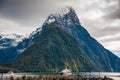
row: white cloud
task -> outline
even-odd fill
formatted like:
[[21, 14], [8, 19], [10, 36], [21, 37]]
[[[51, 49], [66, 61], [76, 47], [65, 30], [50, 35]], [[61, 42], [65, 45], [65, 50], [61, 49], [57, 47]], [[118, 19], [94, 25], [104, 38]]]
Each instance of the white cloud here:
[[120, 43], [119, 45], [120, 41], [120, 32], [119, 34], [106, 36], [101, 37], [97, 39], [101, 44], [103, 44], [104, 47], [110, 50], [114, 53], [118, 52], [119, 54], [120, 52]]
[[109, 42], [104, 43], [103, 45], [108, 49], [114, 52], [120, 52], [120, 45], [117, 43], [120, 43], [120, 41], [117, 41], [113, 42], [115, 41], [111, 42], [107, 41]]
[[2, 34], [6, 34], [4, 33], [8, 34], [15, 33], [19, 34], [23, 34], [24, 36], [24, 32], [25, 34], [27, 30], [27, 33], [31, 33], [31, 32], [34, 28], [32, 30], [32, 26], [29, 30], [28, 27], [20, 24], [11, 20], [6, 19], [8, 20], [4, 19], [0, 19], [0, 31]]
[[97, 39], [97, 40], [105, 42], [109, 41], [113, 40], [111, 41], [116, 40], [120, 40], [120, 33], [118, 33], [118, 34], [106, 36], [101, 37]]

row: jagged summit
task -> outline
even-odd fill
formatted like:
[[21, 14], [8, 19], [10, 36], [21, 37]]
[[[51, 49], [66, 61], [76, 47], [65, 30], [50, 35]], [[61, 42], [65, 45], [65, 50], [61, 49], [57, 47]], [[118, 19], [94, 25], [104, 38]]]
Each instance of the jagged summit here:
[[72, 27], [79, 25], [81, 25], [76, 13], [75, 14], [75, 10], [71, 7], [64, 7], [66, 8], [59, 9], [59, 11], [55, 13], [49, 15], [43, 24], [43, 27], [40, 27], [38, 28], [30, 34], [29, 38], [33, 38], [34, 40], [35, 36], [36, 36], [40, 35], [43, 28], [47, 26], [51, 23], [53, 22], [63, 27], [69, 28]]
[[60, 12], [54, 14], [50, 14], [46, 20], [44, 24], [44, 25], [49, 24], [53, 22], [54, 22], [60, 25], [65, 27], [72, 26], [80, 25], [80, 23], [76, 13], [75, 14], [75, 10], [71, 7], [67, 7], [65, 8], [60, 10]]

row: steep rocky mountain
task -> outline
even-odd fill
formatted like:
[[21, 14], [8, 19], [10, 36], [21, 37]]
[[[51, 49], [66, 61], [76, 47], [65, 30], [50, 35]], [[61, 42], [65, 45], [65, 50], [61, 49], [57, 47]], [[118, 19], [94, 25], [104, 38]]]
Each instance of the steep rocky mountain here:
[[70, 34], [66, 32], [59, 26], [53, 23], [52, 23], [42, 30], [42, 31], [41, 35], [37, 37], [33, 44], [24, 51], [20, 56], [17, 61], [13, 64], [12, 63], [12, 67], [21, 71], [28, 71], [32, 72], [36, 71], [43, 72], [58, 72], [63, 69], [63, 68], [68, 67], [73, 71], [80, 71], [78, 70], [85, 71], [94, 70], [93, 66], [83, 53], [81, 51], [77, 42]]
[[96, 71], [120, 71], [120, 59], [115, 55], [113, 53], [106, 49], [98, 42], [92, 37], [90, 35], [84, 27], [82, 26], [81, 25], [77, 16], [74, 10], [75, 9], [69, 8], [68, 9], [68, 10], [66, 14], [61, 14], [63, 15], [57, 14], [51, 14], [46, 21], [45, 20], [44, 26], [47, 26], [48, 25], [50, 21], [52, 21], [57, 24], [61, 26], [77, 40], [80, 48], [82, 49], [80, 50], [84, 53], [94, 66], [96, 66], [98, 70]]

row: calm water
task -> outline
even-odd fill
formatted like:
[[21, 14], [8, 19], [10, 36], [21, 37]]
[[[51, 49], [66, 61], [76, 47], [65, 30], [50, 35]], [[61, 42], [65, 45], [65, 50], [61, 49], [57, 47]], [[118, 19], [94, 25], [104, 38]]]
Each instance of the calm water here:
[[[73, 75], [81, 75], [87, 77], [102, 77], [106, 76], [115, 80], [120, 80], [120, 73], [106, 72], [90, 72], [92, 73], [88, 72], [81, 72], [77, 73], [73, 73]], [[14, 75], [5, 74], [4, 72], [2, 79], [3, 80], [9, 80], [7, 79], [11, 76], [13, 76], [14, 78], [19, 77], [24, 75], [29, 76], [36, 76], [40, 74], [34, 73], [14, 73]], [[1, 78], [1, 73], [0, 75], [0, 80]], [[43, 75], [43, 74], [42, 73], [42, 75]]]
[[90, 77], [102, 77], [106, 76], [115, 80], [120, 80], [120, 73], [108, 72], [90, 72], [92, 73], [88, 72], [79, 72], [81, 73], [77, 73], [80, 75]]

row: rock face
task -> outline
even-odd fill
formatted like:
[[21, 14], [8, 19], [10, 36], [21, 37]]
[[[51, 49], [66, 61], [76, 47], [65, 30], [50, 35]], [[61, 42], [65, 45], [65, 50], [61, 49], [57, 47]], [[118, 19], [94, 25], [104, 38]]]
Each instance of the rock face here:
[[[42, 33], [46, 34], [43, 32], [47, 29], [49, 30], [48, 28], [50, 24], [55, 24], [55, 25], [60, 27], [61, 35], [63, 31], [67, 35], [71, 36], [71, 38], [75, 40], [74, 43], [75, 45], [77, 42], [77, 50], [79, 49], [80, 51], [81, 52], [77, 51], [80, 53], [84, 55], [87, 62], [93, 66], [95, 71], [120, 71], [120, 59], [111, 52], [103, 47], [103, 46], [92, 37], [90, 35], [84, 27], [82, 26], [81, 25], [77, 16], [74, 10], [74, 9], [70, 8], [72, 7], [66, 9], [64, 13], [60, 13], [52, 14], [47, 18], [42, 27], [43, 28], [38, 28], [37, 30], [32, 33], [31, 34], [28, 38], [26, 38], [16, 46], [15, 52], [20, 53], [24, 52], [21, 54], [19, 60], [18, 58], [18, 62], [20, 61], [22, 65], [22, 62], [25, 62], [25, 59], [21, 58], [22, 55], [24, 57], [27, 53], [27, 55], [31, 55], [27, 52], [30, 52], [34, 57], [33, 53], [38, 54], [35, 52], [40, 50], [41, 51], [41, 45], [39, 45], [39, 47], [36, 43], [38, 42], [41, 43], [43, 47], [42, 48], [44, 48], [48, 49], [48, 48], [47, 44], [46, 46], [43, 46], [43, 43], [40, 42], [42, 41], [45, 42], [44, 45], [49, 42], [51, 42], [50, 45], [53, 45], [57, 47], [64, 46], [65, 46], [65, 43], [69, 43], [69, 46], [67, 44], [65, 48], [64, 47], [65, 52], [69, 52], [71, 53], [71, 49], [65, 49], [70, 47], [70, 42], [69, 42], [70, 38], [65, 38], [65, 40], [64, 42], [64, 38], [62, 38], [64, 43], [63, 45], [60, 41], [54, 41], [53, 39], [55, 38], [52, 36], [56, 36], [55, 39], [55, 40], [57, 39], [57, 35], [59, 35], [59, 33], [55, 34], [57, 33], [53, 31], [54, 34], [53, 35], [51, 30], [50, 34], [51, 33], [49, 36], [50, 36], [53, 38], [45, 39], [45, 41], [41, 40]], [[58, 51], [60, 53], [64, 53], [60, 51], [62, 50], [60, 49], [55, 49], [51, 46], [48, 46], [50, 47], [48, 51], [46, 49], [44, 52], [44, 49], [41, 53], [43, 52], [46, 54], [50, 53], [51, 50], [53, 53]], [[78, 70], [80, 71], [81, 69], [86, 70], [88, 70], [85, 66], [82, 66], [85, 68], [83, 69], [82, 67], [80, 68], [80, 65], [75, 65], [70, 68], [74, 70]], [[32, 50], [31, 46], [33, 47], [34, 43], [35, 44], [38, 46], [36, 47], [34, 47], [34, 49], [32, 53], [30, 51]], [[41, 56], [39, 59], [44, 63], [44, 57]], [[73, 49], [72, 52], [75, 52], [75, 54], [78, 55], [76, 52], [76, 50]], [[36, 66], [38, 61], [35, 61], [35, 58], [34, 61]], [[75, 61], [72, 61], [69, 65], [76, 61], [76, 60], [72, 59]], [[52, 65], [47, 65], [50, 69]], [[23, 71], [27, 70], [27, 67], [25, 67]], [[67, 37], [65, 36], [59, 36], [60, 38], [62, 37]], [[53, 44], [51, 40], [53, 40], [53, 42], [57, 42]], [[50, 59], [53, 61], [53, 62], [58, 60], [56, 60]], [[35, 71], [37, 71], [39, 67], [37, 67]], [[18, 67], [18, 69], [22, 70], [23, 69]], [[68, 60], [67, 61], [71, 58], [70, 57], [66, 59]], [[41, 64], [42, 65], [45, 67], [46, 65], [47, 63], [45, 65]], [[90, 70], [92, 71], [94, 69], [89, 69]], [[54, 70], [49, 69], [49, 70], [54, 71]], [[66, 55], [70, 55], [68, 54], [63, 54]], [[58, 59], [57, 57], [54, 59]], [[64, 65], [68, 64], [69, 63], [67, 63]], [[85, 65], [84, 64], [80, 64], [82, 65]], [[51, 64], [53, 64], [52, 61]], [[61, 65], [63, 65], [62, 62]], [[30, 67], [31, 69], [33, 68], [31, 67]], [[44, 70], [45, 69], [41, 68], [42, 69]], [[45, 70], [46, 72], [47, 70], [47, 69]], [[56, 63], [58, 64], [57, 61]], [[39, 39], [40, 41], [38, 41]], [[46, 57], [48, 57], [47, 55]], [[38, 58], [37, 56], [36, 58]], [[15, 67], [17, 67], [16, 65]], [[58, 70], [57, 68], [56, 70]], [[40, 69], [39, 71], [41, 71]], [[44, 40], [44, 37], [43, 38]], [[57, 44], [58, 43], [60, 44]], [[60, 46], [57, 46], [58, 45]], [[80, 56], [79, 57], [80, 59]], [[21, 59], [21, 62], [20, 60]], [[79, 59], [78, 60], [79, 62]], [[27, 62], [26, 63], [27, 65]]]
[[37, 71], [42, 72], [58, 72], [63, 69], [63, 68], [68, 67], [73, 71], [80, 71], [78, 70], [85, 71], [94, 70], [93, 67], [93, 66], [83, 53], [81, 51], [79, 46], [77, 42], [72, 36], [59, 26], [53, 23], [51, 23], [45, 28], [43, 30], [40, 36], [38, 36], [32, 45], [25, 50], [20, 56], [16, 62], [12, 64], [12, 67], [16, 68], [21, 71], [28, 71], [33, 72]]

